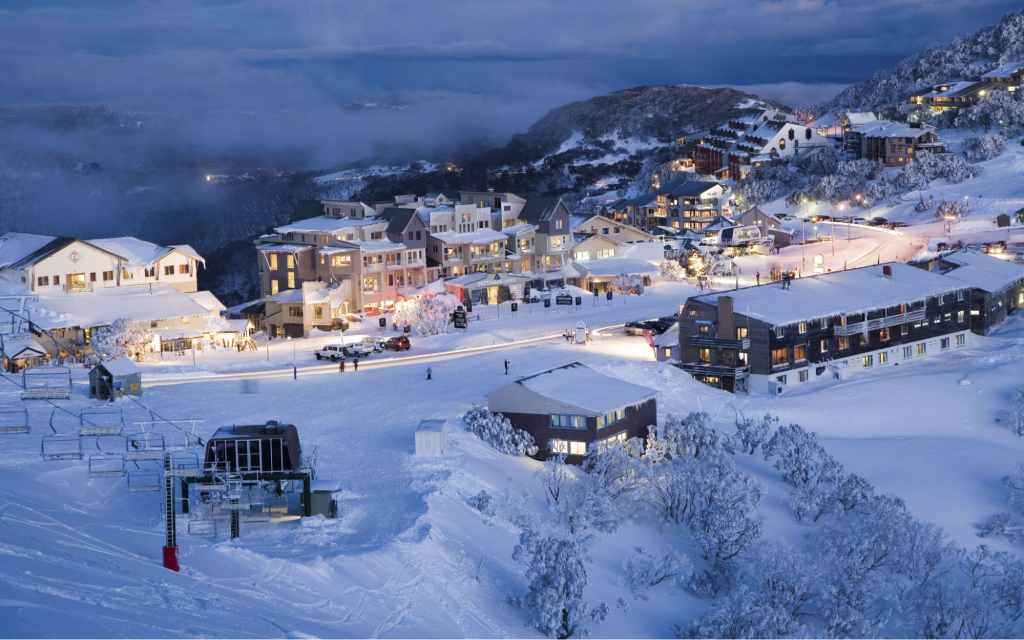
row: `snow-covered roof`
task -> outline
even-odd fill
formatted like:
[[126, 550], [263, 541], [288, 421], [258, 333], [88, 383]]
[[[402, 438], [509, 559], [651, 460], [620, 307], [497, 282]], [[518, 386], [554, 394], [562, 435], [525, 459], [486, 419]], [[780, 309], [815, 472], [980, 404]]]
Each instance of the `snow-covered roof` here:
[[189, 326], [180, 326], [176, 327], [172, 327], [161, 330], [158, 333], [162, 341], [195, 338], [199, 338], [203, 336], [202, 332]]
[[[502, 233], [508, 236], [518, 236], [536, 230], [539, 226], [522, 222], [520, 222], [512, 226], [506, 228], [502, 230]], [[438, 234], [432, 234], [435, 236]]]
[[560, 402], [597, 414], [602, 415], [618, 409], [639, 405], [656, 396], [655, 390], [605, 375], [579, 363], [573, 363], [518, 380], [514, 383], [546, 398]]
[[926, 133], [935, 132], [934, 128], [927, 125], [922, 125], [918, 127], [912, 126], [909, 124], [880, 120], [859, 126], [854, 131], [868, 137], [918, 137]]
[[406, 248], [405, 244], [393, 242], [389, 240], [372, 240], [368, 241], [352, 240], [346, 240], [345, 243], [359, 248], [364, 252], [382, 252], [389, 251], [391, 252], [404, 250]]
[[1000, 259], [974, 250], [961, 250], [942, 256], [941, 260], [946, 263], [952, 263], [960, 266], [941, 272], [945, 276], [951, 278], [977, 289], [990, 293], [994, 293], [1024, 279], [1024, 268], [1007, 260]]
[[483, 272], [477, 272], [472, 274], [468, 274], [447, 279], [444, 283], [453, 285], [464, 286], [476, 283], [486, 279], [491, 281], [496, 285], [519, 284], [530, 281], [534, 277], [510, 273], [499, 273], [495, 274]]
[[338, 218], [323, 216], [318, 216], [279, 227], [275, 227], [275, 231], [280, 234], [291, 233], [332, 234], [345, 229], [367, 226], [384, 222], [377, 218], [354, 219], [350, 218]]
[[265, 253], [274, 252], [298, 253], [304, 251], [309, 250], [313, 247], [310, 245], [291, 244], [279, 243], [267, 243], [265, 244], [261, 244], [256, 247], [258, 251]]
[[[335, 247], [331, 247], [325, 246], [319, 250], [319, 254], [324, 255], [330, 255], [342, 253], [351, 253], [357, 250], [355, 247], [343, 247], [339, 246]], [[345, 241], [348, 242], [353, 242], [351, 241]]]
[[166, 247], [132, 237], [120, 237], [89, 240], [88, 243], [98, 247], [125, 259], [128, 267], [136, 267], [150, 265], [176, 250], [200, 261], [205, 261], [190, 245], [181, 245]]
[[[92, 292], [67, 292], [59, 290], [38, 294], [38, 301], [29, 304], [34, 323], [45, 329], [57, 329], [75, 327], [87, 328], [108, 325], [118, 319], [125, 318], [140, 322], [209, 315], [209, 310], [168, 284], [158, 283], [151, 285], [141, 285], [105, 288], [99, 288]], [[4, 306], [4, 301], [0, 300], [0, 306]]]
[[431, 237], [437, 239], [446, 244], [474, 244], [504, 241], [506, 238], [504, 233], [489, 228], [486, 228], [467, 233], [459, 233], [452, 231], [431, 234]]
[[105, 361], [100, 364], [109, 373], [113, 376], [121, 376], [141, 373], [141, 371], [134, 362], [129, 359], [125, 358], [121, 359]]
[[36, 340], [29, 338], [22, 339], [8, 339], [3, 342], [4, 355], [8, 358], [13, 359], [23, 358], [42, 357], [46, 355], [46, 351]]
[[226, 310], [226, 306], [210, 291], [198, 291], [186, 293], [186, 295], [199, 304], [211, 312], [218, 312]]
[[940, 92], [934, 94], [935, 97], [954, 97], [958, 94], [972, 87], [978, 83], [971, 81], [960, 81], [949, 87], [946, 91]]
[[982, 79], [988, 79], [1007, 78], [1016, 75], [1020, 75], [1024, 69], [1024, 60], [1018, 60], [1006, 63], [982, 75]]
[[[720, 296], [733, 297], [734, 312], [764, 321], [774, 326], [783, 326], [805, 321], [842, 315], [859, 314], [878, 309], [886, 308], [964, 289], [963, 283], [938, 274], [901, 263], [887, 263], [791, 280], [790, 289], [783, 289], [780, 284], [769, 284], [695, 296], [694, 299], [716, 306]], [[892, 279], [885, 277], [882, 270], [886, 265], [892, 269]]]
[[870, 112], [848, 112], [846, 117], [851, 126], [859, 126], [870, 122], [877, 121], [877, 117], [874, 113], [869, 111]]
[[659, 273], [659, 268], [646, 261], [624, 258], [606, 258], [586, 261], [577, 261], [578, 265], [589, 271], [591, 276], [613, 276], [621, 274], [640, 275], [651, 275]]
[[267, 301], [272, 301], [280, 303], [303, 303], [303, 295], [301, 289], [287, 289], [276, 294], [263, 298]]
[[252, 325], [251, 321], [247, 319], [228, 319], [221, 317], [210, 317], [205, 320], [203, 328], [203, 333], [242, 333], [248, 330]]
[[58, 239], [56, 236], [43, 235], [14, 232], [9, 232], [0, 236], [0, 268], [9, 268]]
[[655, 337], [653, 341], [655, 347], [666, 347], [671, 348], [679, 345], [679, 325], [678, 322], [673, 324], [670, 328], [660, 335]]

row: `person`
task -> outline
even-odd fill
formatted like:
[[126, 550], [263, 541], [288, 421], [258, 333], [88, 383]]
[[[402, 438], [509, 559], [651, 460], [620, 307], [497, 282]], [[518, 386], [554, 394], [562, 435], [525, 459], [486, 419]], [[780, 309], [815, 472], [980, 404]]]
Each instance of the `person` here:
[[759, 270], [756, 274], [756, 278], [757, 284], [758, 286], [760, 283], [760, 275]]
[[509, 362], [506, 358], [504, 361], [505, 373], [506, 377], [507, 376], [509, 371]]
[[345, 362], [343, 358], [339, 363], [339, 370], [342, 374], [345, 370]]
[[432, 371], [431, 367], [428, 367], [427, 370], [427, 380], [431, 380], [432, 378]]
[[353, 362], [353, 367], [354, 371], [358, 371], [358, 367], [359, 361], [357, 357]]

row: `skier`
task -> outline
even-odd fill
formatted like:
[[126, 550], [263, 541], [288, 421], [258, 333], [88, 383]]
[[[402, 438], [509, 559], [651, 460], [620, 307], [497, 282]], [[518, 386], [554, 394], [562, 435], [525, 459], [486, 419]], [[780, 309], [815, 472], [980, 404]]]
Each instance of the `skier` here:
[[432, 370], [429, 366], [427, 369], [427, 380], [431, 380], [432, 378]]
[[504, 361], [505, 373], [506, 377], [508, 375], [509, 367], [509, 362], [506, 358]]
[[357, 357], [355, 360], [354, 358], [353, 365], [354, 371], [358, 371], [358, 367], [359, 361]]

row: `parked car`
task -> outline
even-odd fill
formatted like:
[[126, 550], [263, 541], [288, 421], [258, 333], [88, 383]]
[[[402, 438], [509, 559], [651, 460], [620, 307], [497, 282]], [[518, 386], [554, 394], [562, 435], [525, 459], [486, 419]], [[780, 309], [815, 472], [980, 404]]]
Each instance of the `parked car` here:
[[890, 224], [892, 229], [907, 227], [907, 223], [900, 221], [896, 221]]
[[381, 352], [385, 350], [385, 346], [386, 340], [382, 338], [378, 338], [372, 337], [367, 336], [362, 338], [360, 342], [364, 344], [369, 345], [374, 352]]
[[361, 341], [347, 344], [342, 347], [342, 354], [347, 357], [367, 357], [375, 351], [372, 346]]
[[393, 337], [386, 340], [385, 344], [385, 348], [397, 351], [404, 350], [409, 350], [411, 347], [411, 343], [408, 337], [403, 335], [398, 337]]
[[888, 225], [888, 221], [884, 218], [879, 217], [871, 219], [867, 222], [867, 226], [878, 227], [884, 227]]
[[314, 351], [315, 356], [317, 360], [328, 359], [334, 362], [340, 359], [344, 359], [345, 355], [344, 350], [346, 346], [339, 344], [330, 344]]
[[624, 325], [624, 334], [630, 336], [636, 336], [643, 335], [644, 330], [651, 330], [653, 327], [654, 320], [642, 320], [644, 321], [629, 322]]

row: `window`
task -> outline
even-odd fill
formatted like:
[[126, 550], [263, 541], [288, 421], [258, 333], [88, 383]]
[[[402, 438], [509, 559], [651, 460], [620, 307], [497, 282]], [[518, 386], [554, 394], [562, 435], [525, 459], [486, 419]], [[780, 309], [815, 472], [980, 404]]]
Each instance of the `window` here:
[[748, 328], [736, 328], [736, 339], [741, 340], [747, 339], [748, 335]]
[[886, 352], [882, 352], [878, 354], [878, 362], [881, 366], [882, 365], [886, 364], [888, 361], [888, 353]]
[[351, 255], [335, 255], [331, 257], [331, 266], [342, 267], [351, 267]]
[[794, 360], [798, 362], [806, 360], [806, 345], [798, 345], [794, 347]]
[[604, 235], [608, 235], [609, 232], [609, 228], [605, 227], [602, 230], [602, 234]]
[[555, 223], [555, 229], [559, 230], [563, 228], [563, 220], [557, 220]]
[[944, 304], [944, 295], [941, 295], [937, 296], [938, 301], [938, 305], [940, 305], [940, 306]]
[[410, 241], [414, 239], [414, 233], [413, 231], [409, 231], [408, 234], [408, 240], [410, 240]]
[[617, 444], [622, 444], [626, 442], [626, 432], [621, 432], [614, 435], [599, 441], [599, 445], [602, 449], [608, 445]]
[[960, 334], [956, 336], [956, 346], [960, 347], [965, 345], [965, 336], [964, 334]]
[[178, 273], [181, 274], [186, 274], [190, 273], [190, 265], [188, 264], [180, 264], [178, 267]]
[[798, 324], [798, 333], [802, 334], [807, 332], [807, 324], [806, 322], [802, 322]]
[[887, 327], [879, 330], [879, 339], [882, 341], [890, 341], [890, 331]]
[[613, 231], [614, 234], [616, 234], [620, 233], [620, 229], [619, 227], [615, 227]]
[[37, 285], [40, 286], [49, 286], [49, 276], [42, 276], [37, 278]]
[[598, 417], [597, 422], [598, 428], [602, 428], [623, 420], [625, 417], [625, 409], [620, 409]]
[[698, 311], [695, 309], [691, 309], [689, 313], [689, 315], [694, 316], [698, 315]]
[[950, 341], [948, 337], [946, 338], [942, 338], [940, 342], [940, 347], [944, 350], [949, 348], [950, 346]]
[[664, 357], [666, 358], [670, 358], [671, 356], [671, 348], [664, 348]]
[[[174, 275], [174, 265], [168, 265], [164, 267], [164, 275], [167, 276]], [[274, 258], [272, 261], [272, 269], [276, 269], [276, 255], [272, 254], [272, 258]]]
[[958, 291], [957, 294], [957, 301], [963, 301], [963, 291]]
[[806, 370], [798, 372], [798, 378], [799, 382], [804, 382], [808, 381], [809, 377], [809, 372]]
[[863, 368], [869, 368], [873, 366], [873, 356], [869, 355], [862, 358], [862, 364]]
[[[150, 278], [151, 277], [155, 277], [156, 270], [154, 266], [151, 268], [144, 268], [144, 277]], [[95, 273], [92, 273], [91, 276], [92, 280], [95, 280]]]
[[289, 317], [303, 317], [303, 308], [300, 306], [289, 306]]
[[294, 272], [288, 272], [287, 277], [288, 289], [295, 289], [295, 276]]
[[951, 321], [951, 313], [945, 313], [943, 319], [945, 321]]
[[[91, 272], [90, 275], [90, 281], [94, 283], [97, 279], [96, 274], [96, 272]], [[155, 268], [151, 271], [155, 272]]]
[[103, 281], [112, 281], [114, 273], [111, 269], [111, 271], [106, 271], [102, 272], [102, 277]]
[[849, 337], [840, 337], [838, 340], [838, 346], [840, 350], [844, 350], [849, 348]]
[[819, 328], [824, 329], [828, 328], [827, 327], [827, 319], [825, 318], [821, 318], [819, 322]]
[[416, 236], [415, 239], [417, 240], [421, 240], [422, 238], [422, 231], [416, 231], [415, 236]]
[[586, 429], [585, 417], [576, 415], [554, 414], [551, 417], [551, 427], [554, 428], [581, 429]]
[[960, 323], [964, 322], [965, 314], [963, 310], [957, 312], [957, 322]]
[[286, 257], [286, 265], [288, 269], [294, 269], [295, 265], [295, 261], [294, 256], [293, 254], [288, 254]]
[[271, 295], [276, 295], [279, 291], [279, 285], [278, 280], [274, 279], [272, 280], [271, 281]]
[[314, 307], [314, 318], [317, 319], [322, 319], [323, 317], [323, 308], [319, 306], [315, 306], [317, 307]]
[[784, 327], [775, 327], [775, 334], [777, 338], [783, 338], [784, 336]]
[[54, 277], [53, 275], [53, 282], [54, 286], [56, 286], [60, 284], [60, 277], [59, 275], [55, 275]]
[[699, 349], [699, 356], [700, 362], [705, 363], [710, 363], [710, 349]]
[[779, 375], [781, 376], [777, 376], [776, 381], [784, 385], [785, 384], [787, 383], [787, 376], [785, 375]]
[[278, 254], [269, 254], [269, 261], [271, 270], [278, 270]]
[[824, 353], [828, 351], [828, 344], [827, 340], [821, 340], [820, 343], [820, 352]]
[[772, 350], [772, 366], [780, 366], [784, 365], [788, 363], [788, 358], [787, 349], [783, 348], [783, 349]]
[[568, 448], [568, 442], [564, 440], [557, 439], [553, 439], [550, 443], [550, 448], [552, 453], [559, 454], [567, 454], [569, 449]]
[[569, 455], [586, 455], [586, 442], [572, 441], [569, 444]]
[[907, 359], [912, 357], [912, 347], [908, 346], [903, 348], [903, 359]]
[[926, 345], [925, 343], [921, 343], [917, 345], [916, 346], [916, 351], [917, 355], [925, 355], [926, 353]]

